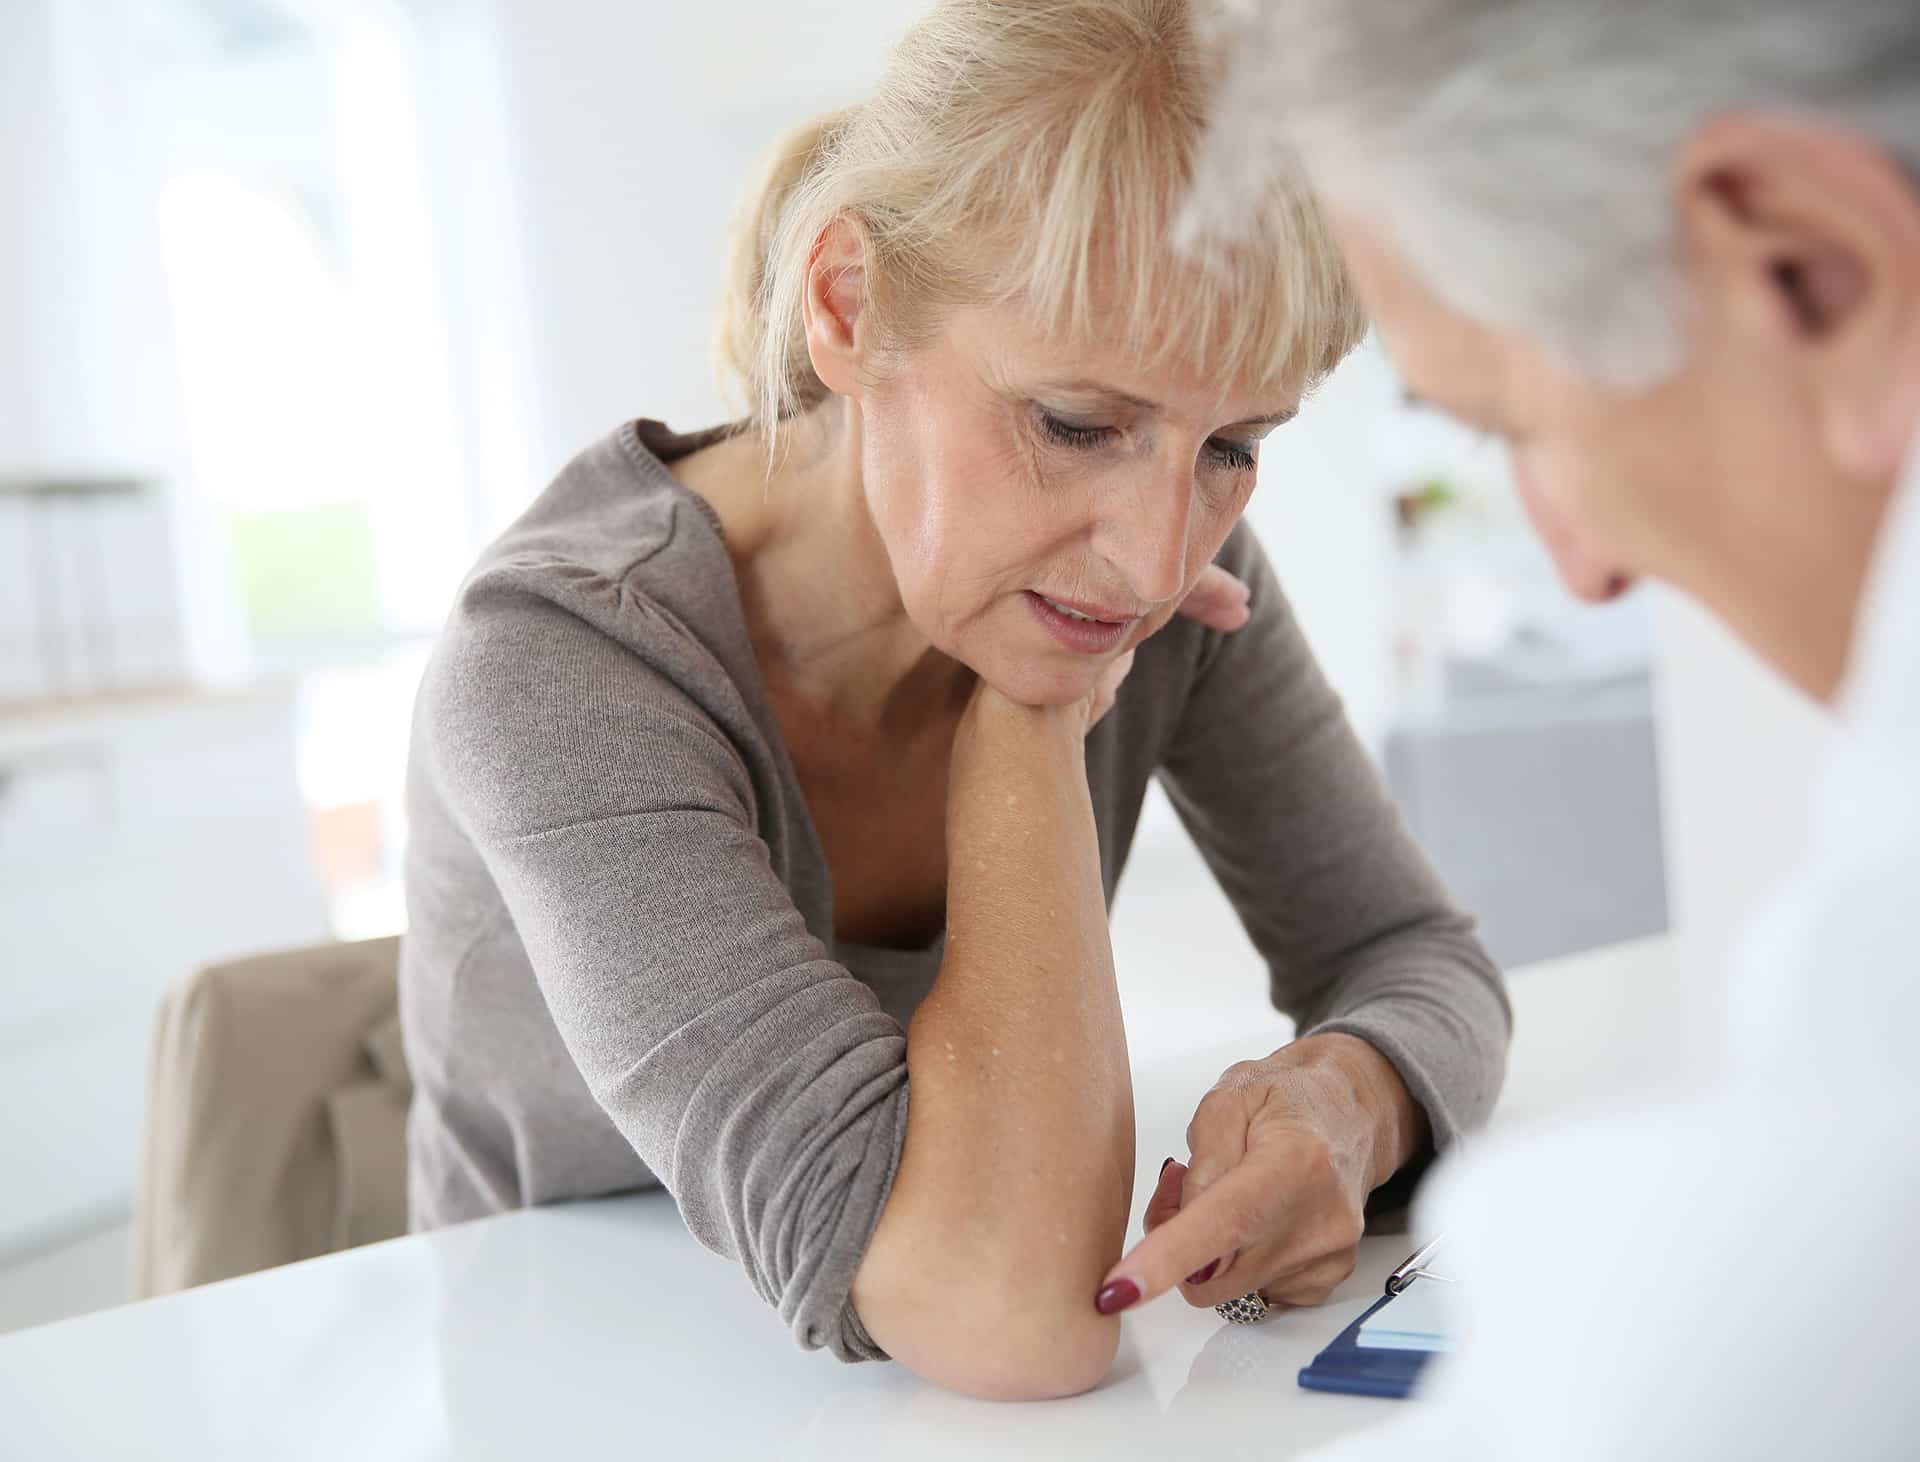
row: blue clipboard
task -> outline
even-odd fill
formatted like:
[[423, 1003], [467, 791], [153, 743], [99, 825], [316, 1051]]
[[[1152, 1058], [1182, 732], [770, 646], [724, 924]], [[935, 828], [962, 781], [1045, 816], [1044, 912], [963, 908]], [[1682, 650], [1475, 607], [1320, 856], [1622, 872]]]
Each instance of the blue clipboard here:
[[1322, 1391], [1404, 1399], [1409, 1396], [1434, 1352], [1417, 1350], [1364, 1347], [1358, 1344], [1362, 1325], [1396, 1297], [1390, 1293], [1375, 1302], [1297, 1374], [1300, 1387]]

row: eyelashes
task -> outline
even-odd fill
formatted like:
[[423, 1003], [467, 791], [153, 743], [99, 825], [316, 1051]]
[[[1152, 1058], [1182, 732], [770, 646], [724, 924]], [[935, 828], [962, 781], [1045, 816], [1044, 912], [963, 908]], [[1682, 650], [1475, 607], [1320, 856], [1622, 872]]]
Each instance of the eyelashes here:
[[1222, 466], [1231, 471], [1244, 472], [1253, 470], [1256, 465], [1256, 460], [1252, 452], [1243, 446], [1220, 439], [1210, 439], [1208, 449], [1215, 454]]
[[[1114, 428], [1102, 426], [1086, 426], [1068, 422], [1040, 409], [1038, 415], [1042, 430], [1055, 443], [1072, 450], [1094, 450], [1110, 442], [1117, 434]], [[1255, 469], [1256, 460], [1252, 451], [1244, 445], [1213, 437], [1207, 444], [1207, 452], [1216, 466], [1223, 470], [1234, 472], [1246, 472]]]
[[1104, 444], [1113, 436], [1113, 429], [1108, 427], [1087, 427], [1066, 422], [1042, 410], [1039, 415], [1043, 431], [1058, 444], [1074, 449], [1089, 450]]

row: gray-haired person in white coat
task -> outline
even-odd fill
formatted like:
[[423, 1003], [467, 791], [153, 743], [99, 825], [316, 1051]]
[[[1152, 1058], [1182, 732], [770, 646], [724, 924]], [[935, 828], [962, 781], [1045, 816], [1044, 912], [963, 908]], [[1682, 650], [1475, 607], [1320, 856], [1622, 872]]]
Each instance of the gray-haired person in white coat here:
[[[1463, 1343], [1414, 1407], [1340, 1451], [1344, 1458], [1920, 1457], [1915, 1317], [1920, 1314], [1920, 933], [1920, 279], [1920, 5], [1904, 0], [1280, 0], [1239, 6], [1206, 174], [1188, 222], [1203, 234], [1231, 231], [1237, 205], [1296, 170], [1322, 194], [1382, 337], [1417, 396], [1509, 441], [1522, 496], [1574, 593], [1604, 601], [1642, 575], [1665, 580], [1709, 607], [1788, 680], [1834, 709], [1843, 727], [1802, 866], [1735, 970], [1736, 1058], [1685, 1096], [1490, 1141], [1434, 1177], [1423, 1219], [1446, 1228], [1465, 1271]], [[1232, 1171], [1169, 1215], [1114, 1269], [1151, 1297], [1235, 1241]]]

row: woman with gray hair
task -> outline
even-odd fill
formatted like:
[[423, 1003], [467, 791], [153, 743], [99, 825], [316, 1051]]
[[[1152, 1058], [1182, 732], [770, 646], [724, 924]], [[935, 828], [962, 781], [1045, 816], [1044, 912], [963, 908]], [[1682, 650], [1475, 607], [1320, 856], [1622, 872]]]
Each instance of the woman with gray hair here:
[[[415, 724], [402, 1011], [415, 1092], [410, 1125], [410, 1220], [419, 1228], [525, 1205], [664, 1185], [699, 1239], [731, 1259], [802, 1343], [854, 1360], [894, 1357], [942, 1384], [993, 1397], [1053, 1396], [1090, 1387], [1107, 1372], [1131, 1289], [1102, 1277], [1123, 1246], [1135, 1171], [1132, 1085], [1105, 919], [1150, 782], [1160, 776], [1258, 948], [1300, 1038], [1237, 1064], [1196, 1106], [1196, 1142], [1248, 1155], [1273, 1202], [1257, 1232], [1189, 1267], [1194, 1302], [1317, 1303], [1352, 1269], [1365, 1214], [1488, 1111], [1502, 1077], [1509, 1022], [1500, 979], [1399, 823], [1242, 519], [1262, 442], [1359, 339], [1364, 323], [1316, 209], [1280, 191], [1229, 256], [1204, 269], [1168, 246], [1215, 76], [1181, 0], [941, 0], [907, 33], [873, 96], [790, 140], [746, 209], [722, 343], [749, 418], [690, 436], [631, 421], [573, 462], [473, 570], [423, 681]], [[1202, 1192], [1214, 1173], [1167, 1159], [1161, 1193]]]
[[[1732, 1066], [1687, 1098], [1486, 1144], [1437, 1181], [1429, 1211], [1460, 1247], [1468, 1348], [1442, 1368], [1428, 1408], [1341, 1456], [1498, 1458], [1884, 1458], [1920, 1456], [1920, 1394], [1912, 1385], [1920, 1223], [1920, 1070], [1911, 1051], [1920, 1005], [1912, 910], [1920, 895], [1920, 9], [1908, 0], [1282, 0], [1240, 8], [1231, 39], [1235, 58], [1189, 228], [1231, 238], [1238, 200], [1303, 167], [1325, 201], [1377, 324], [1415, 394], [1509, 441], [1519, 487], [1569, 586], [1597, 601], [1650, 574], [1700, 599], [1789, 680], [1839, 711], [1843, 729], [1804, 866], [1747, 948], [1734, 986], [1744, 1020]], [[1201, 1200], [1168, 1217], [1118, 1268], [1151, 1294], [1194, 1257], [1233, 1243], [1235, 1220]]]

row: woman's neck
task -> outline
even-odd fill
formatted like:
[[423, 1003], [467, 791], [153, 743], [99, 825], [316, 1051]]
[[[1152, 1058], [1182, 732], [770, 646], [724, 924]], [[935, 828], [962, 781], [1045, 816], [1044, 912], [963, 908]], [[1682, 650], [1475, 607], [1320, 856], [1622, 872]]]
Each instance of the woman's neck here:
[[973, 687], [973, 672], [934, 648], [907, 615], [886, 551], [869, 511], [861, 465], [859, 408], [837, 398], [783, 426], [782, 454], [770, 478], [766, 474], [766, 439], [757, 433], [743, 434], [702, 449], [675, 464], [675, 475], [712, 504], [724, 527], [755, 652], [770, 689], [782, 700], [798, 701], [838, 729], [854, 735], [906, 736], [958, 717]]

